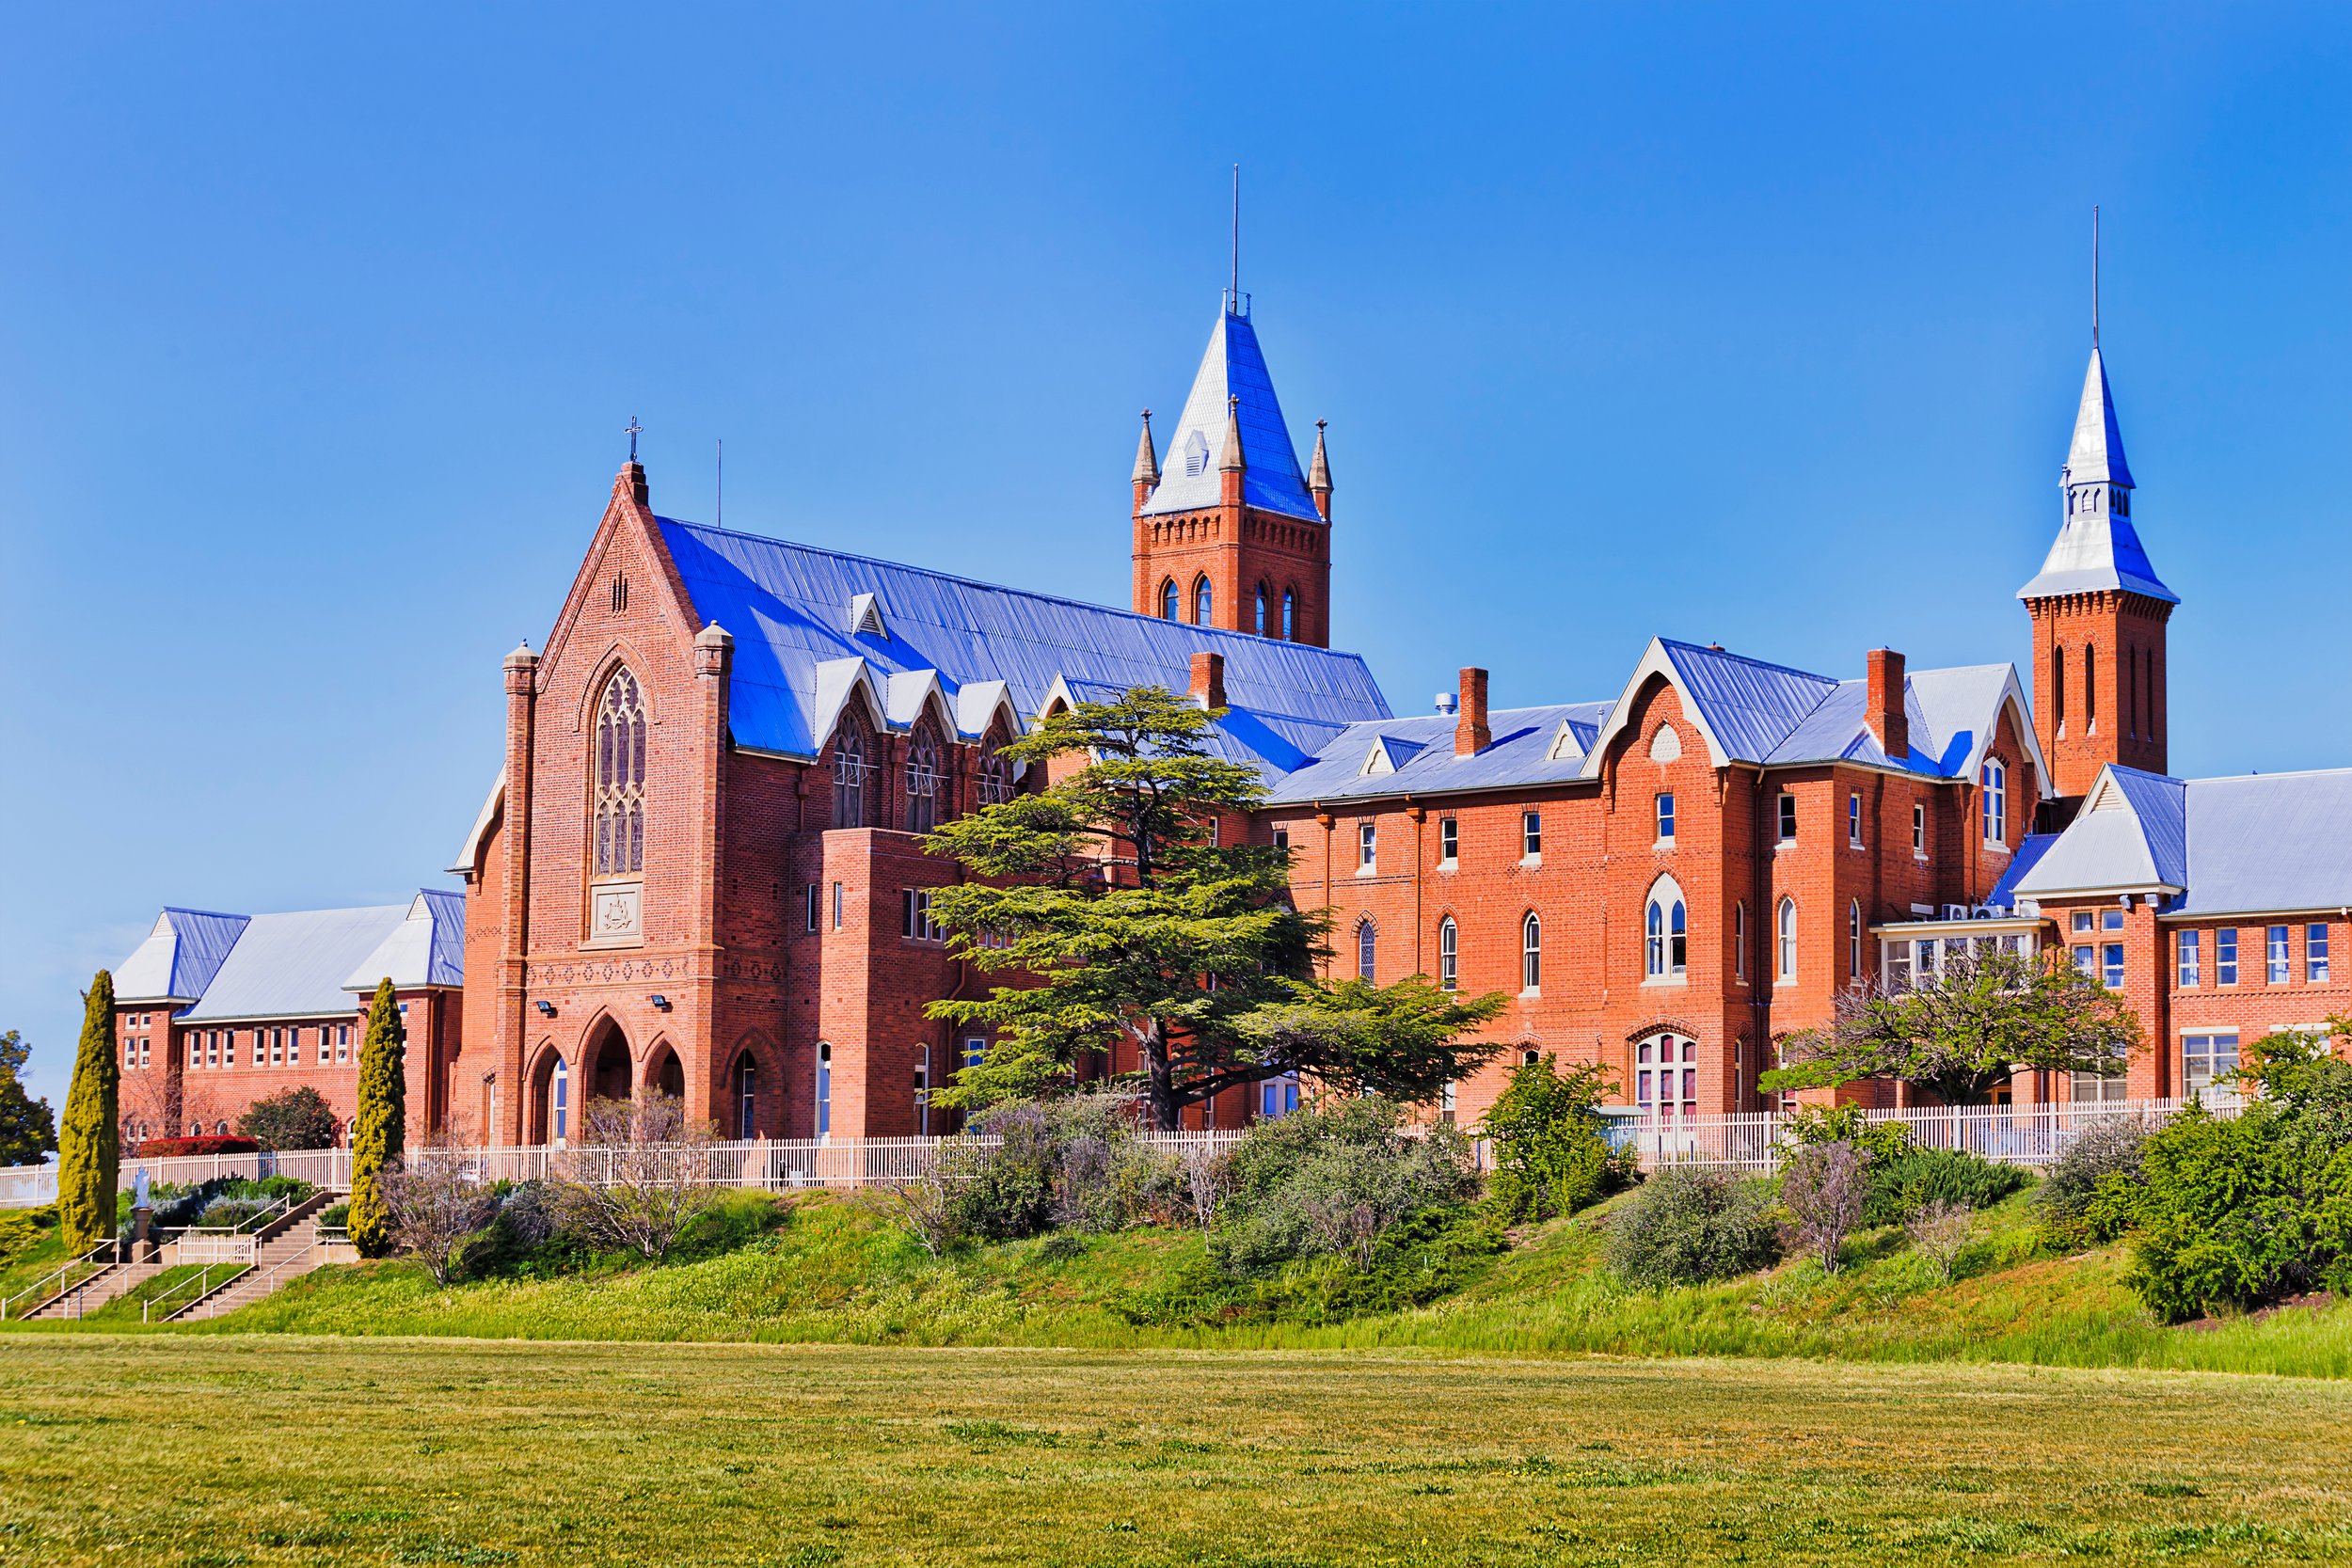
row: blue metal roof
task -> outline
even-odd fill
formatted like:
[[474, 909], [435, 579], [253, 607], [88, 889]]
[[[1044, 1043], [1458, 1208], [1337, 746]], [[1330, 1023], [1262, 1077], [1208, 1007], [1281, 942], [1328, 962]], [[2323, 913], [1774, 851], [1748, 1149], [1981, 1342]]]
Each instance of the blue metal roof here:
[[193, 1001], [203, 994], [246, 927], [248, 916], [174, 908], [162, 911], [147, 940], [114, 972], [115, 990], [118, 1002]]
[[1218, 466], [1228, 423], [1229, 397], [1234, 398], [1245, 457], [1244, 498], [1246, 504], [1320, 522], [1249, 318], [1222, 310], [1161, 465], [1162, 481], [1142, 510], [1150, 515], [1216, 506], [1222, 494]]
[[[1350, 725], [1321, 747], [1313, 759], [1275, 784], [1269, 800], [1279, 804], [1529, 784], [1575, 783], [1581, 778], [1583, 756], [1611, 708], [1607, 702], [1493, 710], [1489, 715], [1490, 744], [1469, 757], [1454, 754], [1455, 716], [1430, 715]], [[1376, 747], [1382, 760], [1372, 772], [1366, 769]], [[1565, 745], [1561, 744], [1563, 726], [1568, 731]]]
[[1727, 653], [1724, 650], [1661, 639], [1661, 644], [1685, 690], [1722, 747], [1733, 760], [1765, 762], [1840, 685], [1833, 679]]
[[[818, 666], [828, 665], [828, 702], [836, 705], [854, 659], [879, 683], [901, 673], [934, 672], [951, 705], [967, 684], [1001, 681], [1024, 721], [1039, 713], [1057, 678], [1119, 691], [1152, 683], [1181, 693], [1188, 687], [1190, 656], [1204, 649], [1224, 655], [1229, 734], [1263, 763], [1277, 768], [1311, 753], [1346, 723], [1388, 717], [1388, 705], [1360, 657], [1294, 642], [1198, 626], [960, 578], [911, 566], [662, 518], [662, 536], [701, 619], [722, 626], [736, 639], [730, 702], [734, 737], [740, 746], [798, 757], [814, 757], [833, 713], [818, 702]], [[851, 631], [850, 601], [872, 594], [883, 627], [880, 633]]]
[[2178, 889], [2189, 886], [2184, 784], [2179, 780], [2109, 764], [2090, 791], [2074, 819], [2030, 870], [2018, 877], [2015, 891], [2026, 897], [2161, 887]]
[[2025, 836], [2012, 855], [2009, 866], [1983, 901], [1990, 906], [2011, 909], [2017, 901], [2017, 885], [2041, 861], [2046, 852], [2058, 842], [2058, 834], [2029, 834]]

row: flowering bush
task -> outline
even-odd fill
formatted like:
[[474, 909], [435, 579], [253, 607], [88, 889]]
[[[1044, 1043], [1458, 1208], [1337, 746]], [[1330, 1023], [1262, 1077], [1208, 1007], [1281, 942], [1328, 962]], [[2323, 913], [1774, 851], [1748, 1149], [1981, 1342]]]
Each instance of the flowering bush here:
[[135, 1156], [142, 1159], [183, 1156], [252, 1153], [260, 1150], [260, 1145], [254, 1138], [231, 1134], [151, 1139], [137, 1146]]

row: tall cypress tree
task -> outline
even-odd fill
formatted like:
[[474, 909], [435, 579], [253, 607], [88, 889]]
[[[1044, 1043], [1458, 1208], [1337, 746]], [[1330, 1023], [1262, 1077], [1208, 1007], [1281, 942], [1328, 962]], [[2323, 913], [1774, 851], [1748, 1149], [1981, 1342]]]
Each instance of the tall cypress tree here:
[[348, 1221], [349, 1235], [364, 1257], [382, 1257], [391, 1249], [390, 1218], [381, 1187], [382, 1175], [399, 1164], [405, 1139], [405, 1032], [390, 979], [381, 979], [371, 1005], [358, 1067], [358, 1095], [352, 1139], [352, 1193]]
[[64, 1243], [71, 1256], [87, 1251], [115, 1236], [120, 1147], [119, 1119], [119, 1070], [113, 1033], [114, 988], [110, 971], [99, 971], [86, 998], [86, 1013], [59, 1140], [59, 1215]]

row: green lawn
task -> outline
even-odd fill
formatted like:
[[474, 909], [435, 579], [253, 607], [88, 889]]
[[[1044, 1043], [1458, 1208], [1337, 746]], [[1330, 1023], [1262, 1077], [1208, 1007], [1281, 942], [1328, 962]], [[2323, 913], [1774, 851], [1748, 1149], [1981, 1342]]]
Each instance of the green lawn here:
[[735, 1340], [1091, 1348], [1411, 1348], [1474, 1353], [1794, 1356], [1887, 1361], [1971, 1361], [2352, 1375], [2352, 1305], [2296, 1309], [2220, 1325], [2161, 1327], [2122, 1285], [2122, 1248], [2061, 1259], [2037, 1253], [2023, 1196], [1995, 1210], [1953, 1285], [1937, 1280], [1893, 1229], [1862, 1238], [1839, 1276], [1799, 1262], [1719, 1286], [1653, 1292], [1624, 1291], [1600, 1264], [1596, 1215], [1553, 1225], [1527, 1238], [1456, 1292], [1423, 1307], [1338, 1321], [1223, 1321], [1213, 1291], [1200, 1301], [1174, 1288], [1203, 1274], [1199, 1237], [1152, 1229], [1091, 1239], [1073, 1257], [1037, 1241], [981, 1248], [946, 1264], [932, 1259], [859, 1204], [823, 1196], [794, 1205], [781, 1229], [745, 1247], [666, 1267], [438, 1288], [413, 1263], [324, 1271], [257, 1305], [194, 1331], [649, 1340]]
[[2352, 1388], [2328, 1382], [2193, 1374], [1758, 1362], [1469, 1359], [1400, 1353], [1116, 1353], [36, 1335], [0, 1338], [0, 1564], [532, 1563], [1541, 1563], [2140, 1561], [2267, 1563], [2352, 1557]]

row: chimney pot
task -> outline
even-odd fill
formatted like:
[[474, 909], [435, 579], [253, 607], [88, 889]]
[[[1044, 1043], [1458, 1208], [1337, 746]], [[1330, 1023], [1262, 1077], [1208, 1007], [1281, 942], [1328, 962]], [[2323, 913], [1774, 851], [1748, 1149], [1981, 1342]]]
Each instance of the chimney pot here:
[[1889, 760], [1900, 766], [1910, 752], [1905, 697], [1906, 688], [1906, 662], [1902, 653], [1882, 647], [1867, 654], [1868, 681], [1867, 708], [1868, 722]]
[[1457, 756], [1469, 756], [1480, 752], [1491, 743], [1491, 732], [1488, 724], [1487, 703], [1488, 672], [1482, 668], [1467, 667], [1460, 672], [1460, 709], [1456, 726], [1454, 750]]
[[1211, 709], [1227, 707], [1224, 679], [1224, 656], [1215, 651], [1200, 651], [1191, 655], [1189, 689], [1190, 694]]

